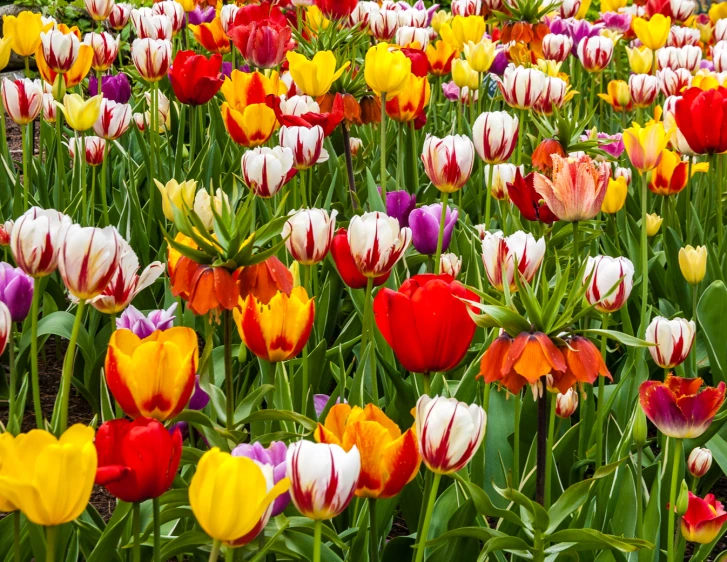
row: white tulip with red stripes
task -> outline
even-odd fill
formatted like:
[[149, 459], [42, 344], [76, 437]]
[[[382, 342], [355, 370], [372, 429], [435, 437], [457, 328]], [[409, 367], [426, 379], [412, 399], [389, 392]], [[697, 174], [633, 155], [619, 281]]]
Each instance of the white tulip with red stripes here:
[[683, 363], [689, 354], [696, 338], [696, 326], [694, 322], [681, 318], [670, 319], [659, 316], [652, 320], [646, 330], [645, 341], [656, 345], [648, 348], [655, 363], [660, 367], [666, 369], [671, 369]]
[[318, 263], [324, 259], [328, 253], [335, 233], [337, 210], [332, 210], [330, 214], [325, 209], [303, 209], [290, 211], [288, 219], [284, 225], [281, 235], [285, 240], [286, 247], [293, 259], [304, 265], [312, 265]]

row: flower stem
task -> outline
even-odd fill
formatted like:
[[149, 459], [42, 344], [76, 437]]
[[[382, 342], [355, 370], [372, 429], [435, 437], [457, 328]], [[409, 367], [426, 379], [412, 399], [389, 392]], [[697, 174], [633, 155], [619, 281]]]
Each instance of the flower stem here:
[[59, 436], [63, 434], [67, 428], [68, 412], [68, 405], [72, 379], [73, 375], [76, 346], [86, 304], [85, 300], [80, 300], [78, 304], [69, 344], [64, 360], [63, 369], [61, 377], [61, 402]]
[[[491, 214], [491, 207], [492, 201], [491, 188], [493, 180], [494, 172], [494, 165], [489, 165], [488, 170], [488, 179], [485, 184], [486, 198], [485, 221], [485, 229], [489, 230]], [[504, 223], [504, 217], [501, 216], [500, 219], [501, 223]], [[504, 224], [501, 224], [501, 227], [504, 233]]]
[[575, 221], [572, 223], [573, 229], [573, 241], [574, 257], [577, 267], [580, 263], [579, 240], [579, 221]]
[[341, 128], [343, 136], [344, 151], [346, 166], [352, 209], [357, 210], [356, 196], [355, 198], [356, 190], [353, 165], [350, 143], [350, 134], [345, 119], [341, 124]]
[[61, 210], [64, 206], [63, 190], [64, 182], [64, 165], [62, 147], [62, 122], [63, 116], [62, 112], [58, 111], [56, 117], [56, 162], [57, 166], [56, 175], [56, 207]]
[[668, 545], [668, 554], [667, 558], [668, 562], [674, 562], [674, 549], [675, 538], [674, 534], [675, 520], [676, 499], [679, 470], [682, 454], [682, 438], [674, 439], [675, 444], [672, 462], [672, 472], [670, 490], [668, 516], [668, 531], [667, 535]]
[[547, 433], [548, 429], [547, 424], [547, 389], [538, 397], [538, 417], [537, 440], [536, 465], [536, 490], [535, 501], [545, 506], [545, 494], [547, 465], [547, 458], [551, 455], [546, 451], [547, 445]]
[[717, 225], [718, 245], [718, 250], [721, 250], [724, 229], [723, 224], [723, 158], [720, 154], [715, 155], [715, 160], [717, 171], [717, 213], [718, 221]]
[[153, 505], [154, 535], [154, 562], [161, 562], [161, 528], [159, 497], [152, 499]]
[[386, 197], [387, 189], [386, 185], [387, 181], [386, 154], [386, 92], [381, 92], [381, 108], [380, 141], [380, 170], [381, 192], [382, 198], [385, 203]]
[[434, 506], [437, 496], [438, 490], [442, 476], [441, 474], [435, 473], [433, 476], [432, 485], [426, 500], [427, 503], [426, 508], [424, 521], [422, 526], [421, 535], [417, 535], [417, 547], [414, 562], [421, 562], [424, 560], [425, 546], [426, 544]]
[[379, 562], [379, 544], [376, 511], [376, 500], [373, 498], [369, 498], [368, 500], [370, 527], [369, 533], [370, 535], [370, 548], [371, 552], [370, 557], [370, 562]]
[[107, 199], [107, 162], [109, 151], [109, 145], [107, 141], [104, 147], [104, 152], [101, 170], [101, 196], [103, 211], [104, 222], [102, 226], [109, 226], [110, 224]]
[[195, 110], [196, 106], [190, 106], [188, 107], [190, 126], [190, 139], [188, 157], [188, 172], [190, 171], [193, 165], [195, 156], [196, 134], [196, 121]]
[[515, 402], [514, 423], [513, 455], [512, 482], [512, 487], [517, 489], [519, 487], [520, 473], [520, 428], [521, 406], [521, 402], [519, 393], [514, 395]]
[[138, 502], [134, 502], [132, 508], [132, 521], [133, 543], [133, 562], [141, 562], [140, 539], [140, 505]]
[[55, 562], [56, 547], [58, 531], [58, 526], [50, 526], [46, 528], [46, 562]]
[[[605, 410], [604, 387], [605, 384], [604, 377], [599, 375], [598, 390], [597, 419], [596, 439], [597, 439], [596, 457], [595, 458], [596, 462], [595, 467], [597, 469], [601, 467], [603, 463], [603, 430]], [[601, 348], [600, 352], [604, 362], [606, 361], [607, 347], [607, 339], [605, 335], [602, 335], [601, 342]], [[602, 316], [602, 330], [608, 329], [609, 319], [608, 314], [604, 313]]]
[[38, 368], [38, 325], [39, 303], [41, 297], [40, 282], [39, 278], [34, 278], [34, 287], [31, 310], [31, 378], [34, 409], [36, 421], [36, 427], [42, 429], [44, 425], [40, 395]]
[[9, 397], [8, 431], [15, 435], [19, 430], [15, 424], [15, 416], [17, 385], [17, 372], [15, 366], [15, 351], [14, 347], [15, 343], [15, 323], [11, 322], [9, 335], [7, 345], [9, 357], [9, 372], [10, 376]]
[[646, 174], [642, 172], [641, 177], [642, 186], [641, 191], [642, 222], [641, 227], [641, 273], [642, 295], [641, 310], [639, 332], [640, 338], [645, 334], [648, 308], [647, 306], [648, 294], [648, 255], [647, 216], [647, 191], [648, 191]]
[[209, 562], [217, 562], [219, 554], [221, 547], [221, 542], [217, 540], [214, 540], [213, 543], [211, 551], [210, 550]]
[[226, 427], [230, 432], [234, 427], [234, 422], [235, 402], [232, 367], [232, 313], [228, 310], [224, 310], [223, 314], [224, 346], [224, 360], [226, 393]]
[[[370, 331], [369, 327], [372, 308], [371, 299], [372, 295], [374, 278], [369, 277], [367, 280], [367, 284], [364, 303], [362, 335], [360, 357], [360, 361], [364, 362], [364, 356], [367, 352], [370, 336]], [[378, 394], [376, 376], [374, 375], [371, 382], [372, 386], [372, 397], [374, 405], [378, 403]]]
[[322, 520], [315, 520], [314, 525], [314, 531], [313, 554], [313, 562], [320, 562], [321, 558], [321, 544], [322, 524]]
[[637, 539], [643, 537], [643, 465], [642, 461], [643, 453], [643, 447], [639, 444], [637, 447], [637, 462], [636, 471], [637, 475], [636, 479], [637, 497], [637, 512], [636, 535]]
[[30, 126], [24, 125], [20, 126], [21, 131], [22, 153], [23, 181], [24, 196], [23, 194], [24, 211], [27, 211], [29, 207], [29, 189], [30, 181], [28, 159], [28, 145], [27, 138], [28, 136], [27, 131]]
[[449, 193], [447, 192], [442, 192], [442, 205], [437, 246], [435, 261], [435, 269], [434, 274], [438, 275], [440, 272], [440, 265], [443, 246], [443, 241], [446, 218], [447, 204]]
[[552, 455], [554, 444], [555, 419], [557, 400], [556, 395], [550, 394], [550, 408], [548, 424], [547, 456], [546, 461], [546, 470], [545, 479], [546, 483], [545, 490], [545, 502], [544, 506], [546, 510], [550, 507], [551, 503]]

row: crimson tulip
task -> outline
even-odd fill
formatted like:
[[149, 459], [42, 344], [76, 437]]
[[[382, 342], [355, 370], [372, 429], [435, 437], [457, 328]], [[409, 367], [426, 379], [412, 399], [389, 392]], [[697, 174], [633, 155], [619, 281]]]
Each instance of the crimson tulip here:
[[715, 89], [705, 90], [696, 87], [692, 87], [683, 92], [682, 98], [676, 101], [675, 108], [676, 125], [691, 149], [697, 154], [713, 154], [727, 151], [727, 88], [719, 87]]
[[344, 18], [348, 18], [357, 6], [359, 0], [315, 0], [315, 4], [327, 18], [339, 20]]
[[380, 332], [404, 367], [411, 372], [422, 373], [449, 371], [458, 365], [467, 351], [476, 330], [476, 325], [468, 313], [467, 306], [461, 299], [479, 301], [478, 297], [449, 275], [419, 274], [405, 281], [397, 291], [382, 289], [375, 298], [373, 307], [375, 319]]
[[96, 483], [106, 487], [111, 494], [125, 502], [138, 502], [159, 497], [171, 487], [180, 462], [182, 450], [182, 436], [178, 427], [171, 432], [159, 421], [141, 417], [133, 421], [122, 419], [111, 420], [101, 425], [96, 435], [95, 444], [98, 456], [98, 466], [96, 476]]
[[[341, 227], [333, 238], [330, 250], [340, 276], [346, 285], [351, 288], [358, 289], [367, 287], [368, 278], [361, 274], [358, 269], [354, 260], [351, 250], [346, 229]], [[383, 275], [373, 278], [374, 286], [379, 286], [386, 282], [390, 275], [390, 270]]]
[[507, 183], [508, 194], [513, 204], [518, 208], [525, 219], [532, 221], [538, 221], [550, 224], [557, 220], [557, 218], [534, 188], [534, 172], [523, 177], [519, 169], [517, 169], [514, 183]]
[[291, 43], [292, 32], [285, 18], [271, 17], [272, 11], [268, 8], [260, 8], [263, 4], [241, 8], [237, 13], [227, 34], [247, 62], [258, 68], [275, 68], [283, 61]]
[[222, 56], [216, 53], [207, 58], [190, 50], [178, 52], [169, 70], [168, 76], [177, 99], [183, 104], [190, 105], [203, 105], [210, 101], [217, 93], [224, 82], [224, 76], [220, 71], [222, 63]]

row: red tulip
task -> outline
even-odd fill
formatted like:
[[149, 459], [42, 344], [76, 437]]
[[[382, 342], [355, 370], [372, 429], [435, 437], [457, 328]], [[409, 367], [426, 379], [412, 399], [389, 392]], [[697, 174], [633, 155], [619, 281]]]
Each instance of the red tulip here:
[[[345, 228], [341, 228], [337, 232], [332, 241], [330, 250], [340, 276], [346, 285], [355, 289], [365, 288], [369, 279], [360, 273], [355, 263], [348, 240], [347, 232]], [[389, 277], [390, 271], [383, 275], [373, 278], [374, 286], [382, 285]]]
[[[247, 62], [258, 68], [275, 68], [284, 60], [286, 53], [289, 49], [292, 32], [287, 22], [281, 23], [276, 20], [268, 18], [250, 21], [246, 23], [237, 24], [237, 16], [227, 34]], [[238, 11], [245, 13], [244, 8]]]
[[694, 87], [686, 90], [675, 105], [675, 114], [676, 124], [691, 149], [698, 154], [708, 154], [721, 153], [727, 151], [727, 88], [721, 87], [704, 91], [699, 88]]
[[373, 308], [377, 326], [403, 366], [409, 371], [419, 373], [449, 371], [458, 365], [467, 351], [476, 330], [476, 325], [468, 313], [467, 306], [461, 299], [479, 301], [478, 297], [448, 275], [420, 274], [406, 280], [397, 291], [384, 288], [375, 296]]
[[689, 501], [687, 511], [682, 518], [681, 525], [682, 534], [687, 541], [702, 544], [708, 544], [712, 542], [720, 532], [725, 521], [727, 521], [727, 512], [723, 509], [723, 505], [717, 500], [713, 494], [707, 494], [703, 500], [689, 491]]
[[525, 219], [532, 221], [538, 221], [550, 224], [557, 220], [557, 218], [534, 188], [534, 173], [527, 174], [524, 179], [518, 167], [516, 173], [515, 182], [507, 184], [508, 194], [513, 204], [518, 208]]
[[668, 375], [664, 383], [657, 381], [645, 381], [640, 388], [640, 401], [644, 413], [665, 436], [677, 438], [694, 438], [704, 434], [724, 401], [726, 384], [721, 381], [717, 387], [707, 387], [700, 392], [703, 381], [699, 378], [689, 379]]
[[411, 61], [411, 73], [420, 78], [427, 76], [429, 71], [429, 62], [425, 53], [419, 49], [404, 47], [399, 50]]
[[190, 105], [203, 105], [210, 101], [220, 89], [224, 81], [224, 76], [220, 72], [222, 61], [222, 56], [216, 53], [207, 58], [192, 51], [192, 50], [178, 52], [169, 70], [169, 79], [177, 99], [183, 104]]
[[171, 487], [180, 462], [182, 450], [182, 436], [178, 428], [171, 432], [161, 423], [152, 419], [140, 417], [133, 421], [122, 419], [111, 420], [101, 425], [96, 435], [95, 444], [98, 456], [98, 466], [95, 483], [105, 486], [111, 494], [125, 502], [138, 502], [159, 497]]
[[283, 113], [280, 106], [281, 102], [280, 97], [272, 94], [267, 96], [266, 101], [267, 105], [273, 109], [278, 120], [282, 125], [290, 127], [297, 126], [311, 128], [317, 125], [322, 127], [325, 137], [328, 137], [336, 128], [340, 124], [344, 117], [344, 101], [342, 96], [338, 92], [335, 96], [330, 112], [323, 113], [309, 112], [299, 115], [287, 115]]
[[348, 18], [357, 6], [359, 0], [315, 0], [315, 4], [327, 18], [341, 20], [339, 19]]

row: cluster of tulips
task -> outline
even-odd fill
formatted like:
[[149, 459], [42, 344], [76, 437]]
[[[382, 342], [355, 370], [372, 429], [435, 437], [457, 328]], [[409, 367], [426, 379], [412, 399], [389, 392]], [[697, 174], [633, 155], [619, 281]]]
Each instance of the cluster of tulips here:
[[[184, 560], [438, 561], [443, 560], [706, 560], [720, 551], [727, 521], [717, 485], [727, 469], [727, 386], [724, 184], [727, 143], [727, 1], [702, 12], [697, 0], [445, 0], [441, 3], [352, 0], [163, 0], [151, 3], [88, 0], [78, 21], [52, 3], [39, 11], [19, 9], [3, 17], [0, 70], [21, 61], [20, 70], [3, 76], [0, 155], [0, 353], [7, 368], [0, 380], [0, 502], [0, 559], [16, 562]], [[61, 365], [53, 385], [53, 354]]]

